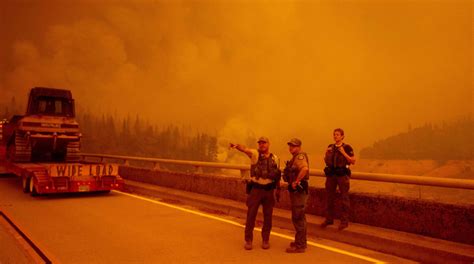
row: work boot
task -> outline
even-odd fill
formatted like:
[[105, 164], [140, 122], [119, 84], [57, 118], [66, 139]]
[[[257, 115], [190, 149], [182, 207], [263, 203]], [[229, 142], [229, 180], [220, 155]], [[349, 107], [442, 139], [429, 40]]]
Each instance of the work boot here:
[[[296, 243], [295, 242], [291, 242], [290, 245], [290, 247], [296, 248]], [[305, 245], [304, 248], [307, 248], [307, 245]]]
[[324, 222], [320, 224], [321, 229], [322, 228], [325, 228], [330, 225], [333, 225], [334, 224], [333, 220], [325, 220]]
[[270, 248], [270, 245], [268, 239], [267, 241], [263, 241], [262, 244], [262, 249], [266, 249], [265, 250]]
[[286, 252], [289, 253], [303, 253], [305, 252], [305, 248], [290, 247], [286, 249]]
[[247, 250], [251, 250], [253, 248], [252, 243], [252, 241], [246, 241], [245, 245], [244, 246], [245, 249]]
[[339, 232], [340, 231], [348, 227], [348, 222], [341, 222], [338, 228]]

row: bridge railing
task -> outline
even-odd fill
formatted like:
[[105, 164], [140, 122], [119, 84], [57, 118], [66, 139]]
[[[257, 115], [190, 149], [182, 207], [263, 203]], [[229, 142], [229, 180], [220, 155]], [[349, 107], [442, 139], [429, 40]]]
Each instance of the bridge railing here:
[[[460, 189], [469, 189], [474, 190], [474, 180], [465, 179], [445, 178], [395, 174], [372, 173], [360, 172], [352, 172], [351, 179], [370, 181], [389, 183], [396, 183], [429, 186], [442, 187]], [[114, 155], [82, 153], [83, 160], [90, 158], [95, 158], [103, 162], [107, 160], [113, 160], [122, 161], [124, 166], [129, 166], [131, 161], [151, 163], [154, 169], [161, 169], [160, 165], [164, 164], [183, 165], [195, 167], [197, 172], [202, 172], [202, 168], [210, 168], [236, 170], [240, 171], [241, 176], [248, 176], [249, 172], [249, 165], [212, 162], [192, 161], [141, 157]], [[319, 177], [326, 177], [322, 169], [310, 169], [310, 176]]]

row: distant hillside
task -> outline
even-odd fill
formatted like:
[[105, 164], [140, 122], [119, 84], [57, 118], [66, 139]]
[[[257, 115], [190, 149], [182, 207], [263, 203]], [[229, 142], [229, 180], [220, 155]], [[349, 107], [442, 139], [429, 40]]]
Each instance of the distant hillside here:
[[421, 127], [415, 128], [403, 133], [375, 142], [373, 146], [362, 149], [359, 155], [363, 158], [370, 159], [422, 159], [445, 160], [473, 159], [474, 149], [474, 121], [470, 118], [466, 118], [459, 121], [437, 125], [427, 124]]

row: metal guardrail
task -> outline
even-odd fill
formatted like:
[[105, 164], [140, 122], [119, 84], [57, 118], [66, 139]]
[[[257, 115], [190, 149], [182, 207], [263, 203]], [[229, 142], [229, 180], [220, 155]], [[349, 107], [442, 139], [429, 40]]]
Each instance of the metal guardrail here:
[[[474, 190], [474, 180], [463, 179], [445, 178], [394, 174], [373, 173], [357, 172], [352, 172], [351, 179], [391, 183], [411, 184], [413, 185], [430, 186], [463, 189], [469, 189]], [[125, 166], [129, 166], [131, 161], [148, 162], [153, 164], [153, 169], [161, 169], [160, 164], [186, 165], [195, 167], [198, 173], [202, 172], [202, 168], [213, 168], [224, 169], [239, 170], [242, 176], [248, 176], [249, 172], [249, 165], [245, 165], [224, 163], [210, 162], [193, 161], [151, 158], [115, 155], [82, 153], [81, 155], [84, 161], [88, 158], [98, 158], [102, 163], [106, 160], [121, 160]], [[321, 177], [326, 177], [322, 169], [310, 169], [310, 176]]]

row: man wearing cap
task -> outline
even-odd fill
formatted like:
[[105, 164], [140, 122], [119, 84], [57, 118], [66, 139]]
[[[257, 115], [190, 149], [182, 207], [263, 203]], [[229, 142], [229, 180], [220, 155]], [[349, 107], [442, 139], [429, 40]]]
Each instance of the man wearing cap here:
[[286, 249], [286, 252], [291, 253], [304, 253], [307, 246], [305, 208], [308, 195], [309, 165], [308, 155], [301, 150], [302, 141], [296, 138], [293, 138], [288, 142], [289, 150], [292, 155], [292, 159], [286, 163], [286, 167], [284, 173], [284, 179], [288, 184], [288, 189], [290, 196], [292, 215], [292, 221], [294, 225], [296, 233], [294, 242], [290, 243], [290, 247]]
[[269, 240], [272, 224], [272, 219], [273, 209], [275, 202], [275, 194], [274, 189], [277, 189], [276, 194], [277, 201], [279, 201], [280, 195], [280, 186], [281, 172], [279, 168], [279, 161], [278, 157], [269, 151], [269, 147], [270, 143], [267, 137], [261, 137], [258, 141], [258, 149], [251, 149], [239, 144], [230, 144], [230, 147], [238, 150], [246, 154], [251, 159], [250, 178], [247, 182], [247, 205], [248, 209], [245, 230], [245, 250], [252, 250], [253, 232], [259, 207], [262, 203], [264, 220], [262, 230], [262, 248], [267, 249], [270, 247]]

